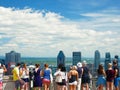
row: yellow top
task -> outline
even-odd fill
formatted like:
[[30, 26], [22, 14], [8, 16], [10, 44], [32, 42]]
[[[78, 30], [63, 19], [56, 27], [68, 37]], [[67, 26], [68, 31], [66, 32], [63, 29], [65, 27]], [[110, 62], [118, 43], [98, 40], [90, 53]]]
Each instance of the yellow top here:
[[18, 78], [19, 74], [19, 68], [17, 67], [15, 67], [12, 72], [13, 74], [13, 79], [14, 81], [19, 80], [19, 76]]

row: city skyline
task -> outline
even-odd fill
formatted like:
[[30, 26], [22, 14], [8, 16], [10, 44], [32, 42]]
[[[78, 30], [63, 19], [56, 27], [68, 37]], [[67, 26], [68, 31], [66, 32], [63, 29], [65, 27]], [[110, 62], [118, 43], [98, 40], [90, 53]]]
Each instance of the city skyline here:
[[113, 1], [111, 0], [100, 1], [94, 0], [88, 0], [84, 1], [76, 0], [69, 0], [69, 2], [64, 0], [41, 0], [43, 1], [37, 0], [11, 0], [13, 1], [5, 0], [1, 0], [0, 3], [0, 56], [4, 56], [5, 53], [13, 50], [21, 53], [23, 57], [27, 56], [36, 57], [56, 57], [59, 51], [62, 50], [65, 54], [65, 56], [70, 57], [72, 56], [72, 52], [82, 52], [82, 57], [94, 57], [94, 52], [95, 50], [99, 50], [101, 54], [101, 57], [105, 57], [105, 52], [110, 52], [112, 58], [116, 55], [120, 55], [120, 21], [120, 1], [118, 0]]

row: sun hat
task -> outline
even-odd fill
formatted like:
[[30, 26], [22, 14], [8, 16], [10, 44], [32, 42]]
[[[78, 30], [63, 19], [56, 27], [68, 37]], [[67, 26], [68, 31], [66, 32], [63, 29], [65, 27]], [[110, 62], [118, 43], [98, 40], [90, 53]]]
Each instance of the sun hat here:
[[80, 62], [78, 62], [77, 65], [78, 67], [82, 67], [82, 63]]

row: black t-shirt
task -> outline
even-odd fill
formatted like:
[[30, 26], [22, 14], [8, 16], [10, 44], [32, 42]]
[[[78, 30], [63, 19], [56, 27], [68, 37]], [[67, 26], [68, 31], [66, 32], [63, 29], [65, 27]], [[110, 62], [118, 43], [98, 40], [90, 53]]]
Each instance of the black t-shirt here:
[[118, 78], [119, 76], [119, 68], [117, 66], [113, 66], [113, 69], [118, 71], [117, 76]]

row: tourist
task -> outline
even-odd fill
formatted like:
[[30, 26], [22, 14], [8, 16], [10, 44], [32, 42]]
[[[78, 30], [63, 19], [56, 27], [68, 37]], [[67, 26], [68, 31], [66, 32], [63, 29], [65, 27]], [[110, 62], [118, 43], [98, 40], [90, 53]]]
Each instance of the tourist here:
[[59, 87], [59, 89], [57, 90], [67, 90], [67, 85], [66, 87], [67, 83], [67, 75], [66, 68], [63, 66], [60, 71], [55, 73], [54, 75], [57, 76], [59, 76], [58, 80], [61, 82], [57, 82], [57, 84]]
[[115, 72], [112, 68], [112, 63], [108, 63], [108, 69], [106, 71], [106, 79], [107, 83], [106, 90], [113, 90], [113, 81], [114, 83]]
[[73, 66], [71, 70], [70, 70], [68, 74], [69, 84], [69, 89], [72, 90], [76, 90], [77, 85], [78, 77], [77, 67], [75, 66]]
[[98, 78], [96, 83], [97, 89], [98, 90], [103, 90], [103, 87], [107, 86], [106, 85], [106, 78], [105, 80], [106, 74], [102, 64], [100, 64], [97, 71], [98, 75]]
[[23, 64], [23, 65], [20, 69], [20, 74], [22, 81], [23, 79], [25, 83], [23, 87], [25, 89], [23, 90], [28, 90], [29, 88], [29, 70], [26, 65], [27, 64]]
[[40, 75], [41, 73], [40, 65], [39, 64], [35, 64], [35, 69], [33, 74], [34, 74], [33, 84], [34, 90], [41, 90], [42, 84], [42, 80]]
[[49, 90], [50, 88], [50, 84], [51, 82], [50, 77], [51, 71], [49, 67], [48, 68], [48, 64], [46, 64], [44, 65], [45, 69], [42, 71], [43, 81], [44, 90]]
[[85, 65], [87, 65], [86, 61], [83, 61], [82, 64], [83, 70], [82, 79], [81, 90], [84, 90], [85, 87], [85, 90], [89, 90], [90, 77], [90, 72], [87, 66]]
[[58, 74], [61, 72], [61, 68], [63, 67], [63, 64], [59, 64], [56, 72], [54, 73], [56, 86], [56, 90], [60, 90], [60, 87], [59, 82], [61, 82], [63, 81], [59, 79], [62, 77]]
[[82, 64], [81, 62], [78, 62], [77, 65], [78, 79], [77, 90], [81, 90], [81, 79], [83, 71]]
[[114, 82], [115, 90], [119, 90], [119, 86], [120, 80], [119, 71], [118, 64], [117, 60], [113, 60], [113, 69], [115, 72], [115, 77]]
[[22, 90], [22, 87], [25, 83], [24, 82], [20, 77], [20, 72], [19, 74], [20, 70], [19, 72], [20, 64], [21, 63], [17, 63], [13, 70], [12, 69], [13, 76], [13, 80], [15, 83], [15, 89], [13, 90], [18, 90], [20, 86], [20, 90]]
[[2, 85], [3, 87], [3, 76], [6, 71], [7, 73], [7, 70], [5, 66], [6, 65], [1, 65], [1, 62], [0, 64], [0, 90], [4, 89], [3, 88]]

